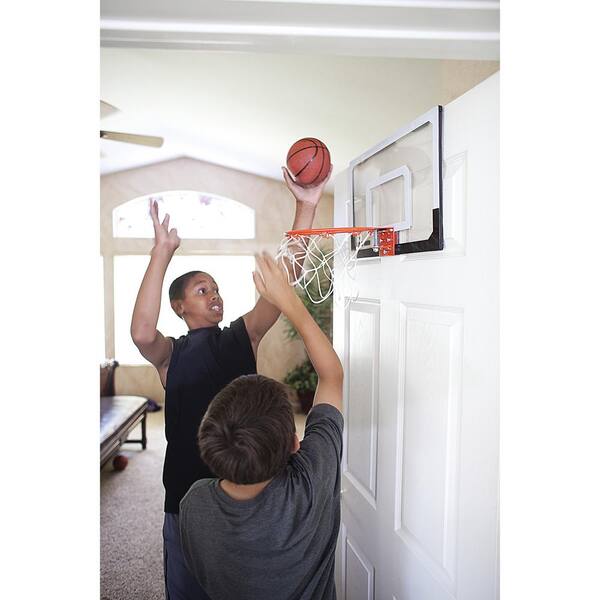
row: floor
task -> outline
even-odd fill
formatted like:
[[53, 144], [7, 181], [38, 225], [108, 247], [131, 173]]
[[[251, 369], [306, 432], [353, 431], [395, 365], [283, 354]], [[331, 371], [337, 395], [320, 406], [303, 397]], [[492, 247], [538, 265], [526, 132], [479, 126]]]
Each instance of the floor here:
[[[130, 460], [124, 471], [114, 471], [110, 462], [101, 470], [100, 523], [101, 527], [100, 538], [101, 572], [100, 583], [102, 600], [128, 600], [141, 597], [145, 600], [164, 600], [164, 586], [162, 560], [162, 531], [164, 493], [161, 477], [165, 447], [164, 430], [164, 410], [149, 414], [147, 426], [148, 446], [144, 452], [138, 444], [124, 446], [122, 453]], [[296, 415], [296, 427], [301, 440], [304, 433], [305, 415]], [[139, 429], [131, 433], [132, 438], [140, 438]]]

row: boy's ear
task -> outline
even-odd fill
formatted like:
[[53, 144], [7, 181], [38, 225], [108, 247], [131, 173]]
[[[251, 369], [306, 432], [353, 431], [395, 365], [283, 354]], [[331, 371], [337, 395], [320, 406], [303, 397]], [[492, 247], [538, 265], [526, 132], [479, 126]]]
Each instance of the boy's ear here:
[[297, 453], [300, 448], [300, 444], [299, 439], [296, 432], [293, 436], [292, 443], [291, 454], [293, 454]]
[[182, 315], [183, 309], [181, 300], [172, 300], [170, 303], [172, 308], [177, 315], [178, 316], [182, 318]]

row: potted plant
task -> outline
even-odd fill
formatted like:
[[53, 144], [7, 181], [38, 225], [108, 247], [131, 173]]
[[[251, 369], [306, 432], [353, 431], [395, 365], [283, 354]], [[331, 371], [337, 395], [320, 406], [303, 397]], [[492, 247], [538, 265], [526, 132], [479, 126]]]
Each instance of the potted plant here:
[[[305, 357], [305, 360], [289, 371], [284, 378], [284, 382], [296, 390], [301, 409], [304, 414], [308, 414], [312, 406], [318, 378], [313, 366], [309, 359]], [[314, 304], [303, 289], [297, 292], [303, 303], [317, 324], [331, 341], [332, 337], [332, 296], [318, 304]], [[289, 320], [285, 319], [285, 334], [288, 340], [300, 339], [300, 336]]]
[[284, 382], [296, 390], [297, 395], [301, 410], [306, 415], [312, 406], [317, 383], [317, 375], [309, 359], [307, 359], [289, 371], [284, 378]]

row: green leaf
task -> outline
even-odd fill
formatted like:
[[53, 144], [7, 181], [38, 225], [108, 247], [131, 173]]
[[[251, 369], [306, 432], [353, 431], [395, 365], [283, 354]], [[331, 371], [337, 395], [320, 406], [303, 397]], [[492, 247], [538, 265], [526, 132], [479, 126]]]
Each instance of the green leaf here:
[[[296, 287], [296, 292], [312, 317], [320, 328], [327, 336], [330, 341], [332, 340], [333, 312], [333, 299], [331, 295], [324, 301], [318, 304], [313, 303], [305, 290]], [[284, 382], [294, 388], [300, 393], [305, 392], [314, 392], [317, 386], [318, 378], [313, 366], [307, 357], [303, 362], [298, 365], [288, 372], [285, 377]], [[301, 339], [297, 331], [289, 320], [284, 317], [284, 323], [285, 325], [284, 334], [288, 340]], [[318, 284], [317, 277], [314, 277], [308, 287], [311, 297], [319, 297]]]

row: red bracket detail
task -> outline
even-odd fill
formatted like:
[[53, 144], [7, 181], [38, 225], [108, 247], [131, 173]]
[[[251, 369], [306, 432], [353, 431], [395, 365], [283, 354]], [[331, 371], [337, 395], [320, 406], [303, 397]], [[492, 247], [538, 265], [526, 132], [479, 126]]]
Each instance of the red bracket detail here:
[[378, 231], [379, 256], [395, 256], [395, 233], [393, 229], [383, 229]]

